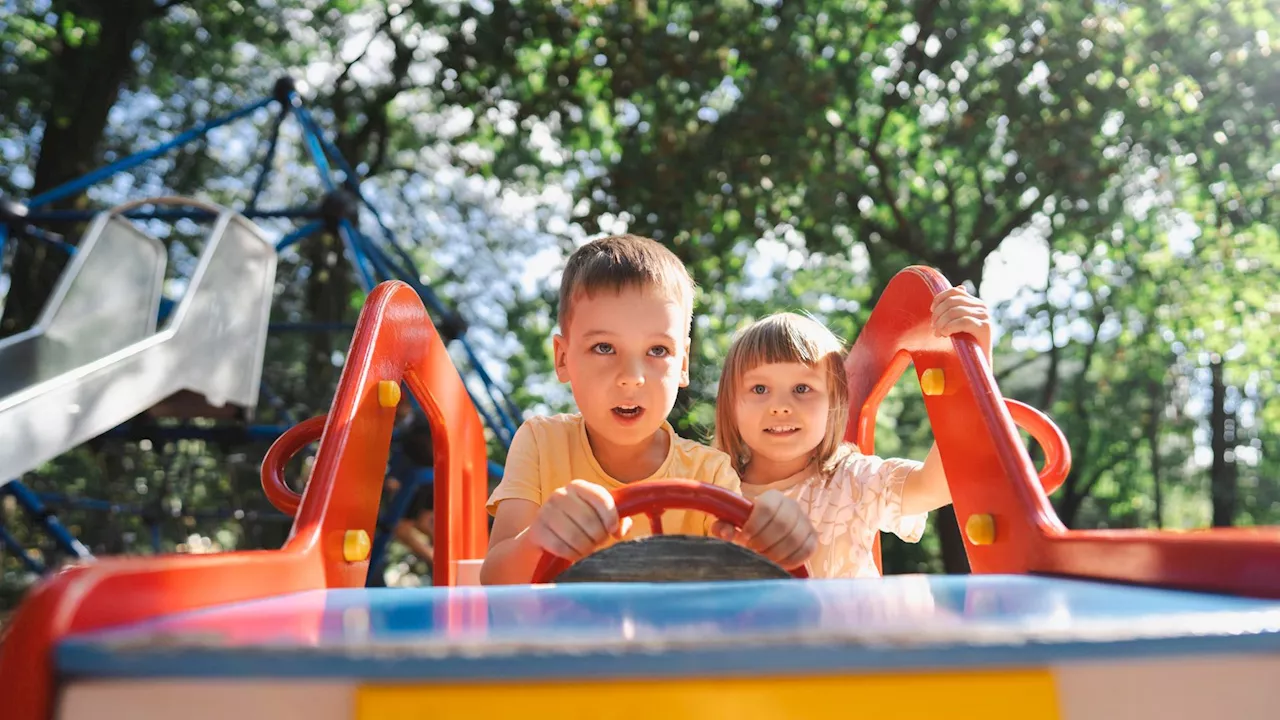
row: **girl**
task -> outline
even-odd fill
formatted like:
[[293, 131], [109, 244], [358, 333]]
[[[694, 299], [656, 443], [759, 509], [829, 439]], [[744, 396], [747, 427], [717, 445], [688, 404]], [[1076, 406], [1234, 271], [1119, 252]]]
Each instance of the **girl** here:
[[[877, 531], [893, 532], [907, 542], [917, 542], [923, 533], [928, 512], [952, 502], [936, 445], [923, 462], [862, 455], [852, 443], [842, 443], [849, 412], [843, 345], [828, 329], [811, 318], [783, 312], [760, 320], [738, 333], [726, 359], [717, 397], [715, 446], [729, 455], [741, 478], [743, 495], [749, 499], [774, 489], [796, 500], [809, 516], [818, 536], [818, 547], [808, 564], [811, 576], [820, 578], [877, 576], [872, 549]], [[956, 286], [935, 297], [932, 313], [933, 332], [946, 337], [962, 331], [971, 334], [991, 358], [991, 325], [985, 303]]]

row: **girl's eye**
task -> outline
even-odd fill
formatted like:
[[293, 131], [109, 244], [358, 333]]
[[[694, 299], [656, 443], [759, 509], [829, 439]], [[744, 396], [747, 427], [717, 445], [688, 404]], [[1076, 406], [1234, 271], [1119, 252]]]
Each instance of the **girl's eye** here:
[[673, 354], [669, 348], [662, 346], [654, 346], [649, 351], [650, 356], [660, 358], [668, 357]]
[[762, 385], [758, 384], [750, 387], [750, 392], [754, 394], [761, 395], [767, 393], [767, 388]]
[[614, 350], [613, 346], [611, 344], [602, 342], [592, 346], [591, 351], [596, 354], [605, 355], [612, 354]]
[[794, 389], [796, 393], [804, 394], [812, 391], [812, 388], [806, 384], [799, 384]]

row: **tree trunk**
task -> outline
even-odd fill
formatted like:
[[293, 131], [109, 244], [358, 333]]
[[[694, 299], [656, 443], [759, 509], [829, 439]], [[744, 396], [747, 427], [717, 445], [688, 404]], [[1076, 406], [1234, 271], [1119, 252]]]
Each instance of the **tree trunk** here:
[[[302, 253], [310, 270], [305, 291], [307, 312], [311, 322], [324, 323], [335, 323], [345, 321], [349, 312], [349, 303], [354, 284], [352, 264], [344, 259], [345, 245], [335, 233], [325, 233], [309, 239], [302, 247]], [[308, 333], [309, 352], [307, 361], [308, 403], [317, 408], [326, 408], [340, 371], [333, 361], [335, 337], [330, 333]]]
[[[49, 63], [50, 102], [43, 115], [43, 136], [35, 169], [32, 192], [34, 196], [84, 174], [96, 163], [96, 150], [105, 131], [109, 111], [115, 104], [121, 88], [135, 68], [131, 54], [148, 20], [156, 16], [156, 5], [150, 0], [131, 0], [106, 3], [95, 13], [85, 2], [54, 1], [52, 11], [59, 14], [99, 15], [100, 31], [80, 43], [58, 42], [55, 56]], [[51, 290], [68, 259], [64, 251], [43, 242], [19, 237], [12, 265], [11, 285], [0, 320], [0, 338], [28, 329], [41, 312]], [[79, 194], [54, 205], [65, 208], [83, 201]], [[73, 245], [77, 238], [66, 237]]]
[[1150, 461], [1150, 469], [1152, 477], [1154, 506], [1153, 511], [1153, 518], [1156, 528], [1163, 528], [1162, 468], [1159, 443], [1160, 419], [1164, 406], [1165, 400], [1163, 384], [1152, 377], [1149, 383], [1148, 390], [1151, 406], [1145, 429], [1147, 442], [1151, 454]]
[[935, 528], [939, 535], [944, 572], [951, 574], [966, 574], [970, 572], [970, 567], [953, 505], [948, 505], [936, 511]]
[[1235, 443], [1235, 419], [1227, 414], [1225, 403], [1226, 388], [1223, 378], [1222, 359], [1216, 355], [1211, 359], [1211, 374], [1212, 404], [1210, 420], [1212, 454], [1211, 481], [1212, 525], [1216, 527], [1224, 527], [1233, 525], [1236, 512], [1237, 496], [1237, 477], [1233, 450]]

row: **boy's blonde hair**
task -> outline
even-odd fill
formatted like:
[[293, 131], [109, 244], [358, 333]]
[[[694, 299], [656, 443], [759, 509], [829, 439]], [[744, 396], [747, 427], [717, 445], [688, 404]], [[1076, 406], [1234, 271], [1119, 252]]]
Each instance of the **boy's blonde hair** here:
[[745, 374], [762, 365], [777, 363], [799, 363], [826, 371], [830, 408], [824, 439], [814, 454], [824, 472], [841, 446], [849, 415], [849, 398], [844, 362], [844, 344], [824, 325], [809, 317], [793, 313], [778, 313], [758, 320], [736, 335], [726, 358], [718, 389], [714, 446], [729, 455], [738, 473], [742, 474], [750, 460], [750, 452], [737, 425], [735, 408]]
[[686, 309], [686, 335], [691, 329], [693, 300], [695, 285], [685, 265], [667, 248], [653, 239], [630, 234], [600, 238], [578, 248], [569, 258], [561, 282], [559, 297], [558, 319], [561, 334], [567, 334], [574, 303], [582, 296], [590, 297], [601, 291], [618, 292], [625, 288], [653, 289], [678, 302]]

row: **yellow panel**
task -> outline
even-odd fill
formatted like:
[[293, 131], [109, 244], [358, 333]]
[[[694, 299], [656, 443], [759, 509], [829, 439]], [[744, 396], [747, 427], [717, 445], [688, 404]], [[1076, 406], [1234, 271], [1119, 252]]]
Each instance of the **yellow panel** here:
[[654, 680], [368, 686], [357, 689], [356, 720], [472, 720], [477, 717], [562, 720], [705, 720], [716, 717], [734, 720], [852, 717], [934, 717], [949, 720], [1060, 720], [1053, 676], [1046, 670], [926, 674], [700, 679], [664, 681]]

